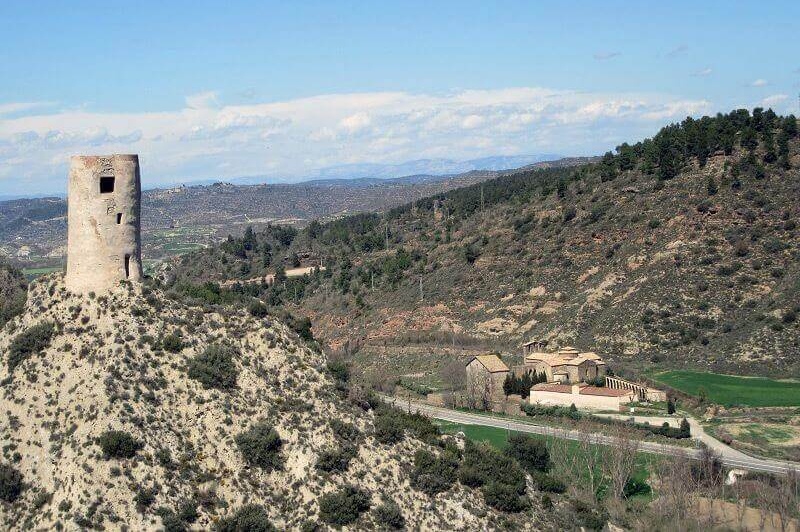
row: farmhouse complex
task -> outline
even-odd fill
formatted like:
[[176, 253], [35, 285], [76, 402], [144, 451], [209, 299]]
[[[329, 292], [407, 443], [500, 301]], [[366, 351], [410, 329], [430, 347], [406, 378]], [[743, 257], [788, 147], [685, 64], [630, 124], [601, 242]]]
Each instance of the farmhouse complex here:
[[531, 372], [540, 375], [545, 375], [547, 382], [555, 382], [569, 384], [591, 381], [606, 376], [606, 364], [599, 355], [593, 352], [580, 352], [572, 347], [565, 347], [554, 353], [542, 351], [538, 344], [533, 342], [523, 345], [524, 362], [522, 366], [518, 366], [514, 369], [516, 374]]
[[[528, 403], [552, 406], [571, 406], [591, 410], [621, 410], [626, 404], [634, 402], [657, 402], [666, 400], [666, 393], [616, 376], [607, 375], [607, 365], [600, 356], [593, 352], [581, 352], [571, 347], [565, 347], [553, 352], [543, 351], [541, 344], [531, 342], [522, 346], [524, 362], [510, 369], [497, 354], [485, 354], [471, 357], [466, 364], [466, 402], [468, 406], [508, 412], [510, 402], [519, 404], [527, 399]], [[511, 392], [515, 380], [529, 383], [524, 389]]]

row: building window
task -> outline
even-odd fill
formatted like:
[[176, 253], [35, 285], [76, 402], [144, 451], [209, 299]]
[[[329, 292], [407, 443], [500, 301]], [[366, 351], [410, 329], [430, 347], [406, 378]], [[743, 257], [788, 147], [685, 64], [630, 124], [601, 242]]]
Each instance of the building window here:
[[116, 221], [117, 225], [120, 225], [122, 220], [122, 213], [117, 213], [116, 216]]
[[130, 273], [130, 255], [126, 254], [124, 258], [125, 273], [125, 277], [129, 279]]
[[100, 177], [100, 194], [110, 193], [114, 192], [115, 177], [111, 176], [112, 177]]

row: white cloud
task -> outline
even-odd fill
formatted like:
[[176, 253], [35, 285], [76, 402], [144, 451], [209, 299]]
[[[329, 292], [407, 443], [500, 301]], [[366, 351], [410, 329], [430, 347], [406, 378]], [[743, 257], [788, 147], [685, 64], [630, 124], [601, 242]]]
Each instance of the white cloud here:
[[755, 87], [763, 87], [767, 85], [768, 85], [768, 81], [764, 79], [756, 79], [750, 83], [750, 86]]
[[218, 103], [218, 94], [214, 91], [206, 91], [186, 96], [185, 98], [186, 106], [191, 109], [204, 109], [217, 107]]
[[707, 68], [694, 72], [692, 75], [696, 77], [704, 77], [708, 76], [713, 73], [713, 72], [712, 68]]
[[653, 133], [663, 123], [709, 111], [708, 101], [675, 98], [661, 94], [579, 92], [535, 87], [519, 87], [490, 90], [463, 90], [445, 94], [417, 94], [398, 92], [331, 94], [277, 102], [219, 106], [214, 92], [186, 97], [187, 108], [166, 112], [112, 113], [73, 110], [0, 117], [0, 192], [16, 186], [15, 192], [63, 189], [68, 158], [73, 153], [139, 152], [146, 186], [202, 178], [229, 178], [246, 175], [270, 175], [280, 177], [298, 177], [322, 167], [352, 163], [395, 163], [430, 157], [468, 159], [486, 156], [542, 153], [587, 154], [601, 153], [622, 141], [634, 141]]
[[371, 120], [368, 114], [363, 112], [359, 112], [342, 119], [339, 123], [340, 129], [352, 134], [363, 130], [371, 124]]
[[0, 104], [0, 116], [20, 113], [54, 105], [52, 102], [12, 102], [10, 103]]
[[762, 107], [773, 107], [787, 100], [789, 95], [783, 94], [775, 94], [762, 99], [760, 103]]

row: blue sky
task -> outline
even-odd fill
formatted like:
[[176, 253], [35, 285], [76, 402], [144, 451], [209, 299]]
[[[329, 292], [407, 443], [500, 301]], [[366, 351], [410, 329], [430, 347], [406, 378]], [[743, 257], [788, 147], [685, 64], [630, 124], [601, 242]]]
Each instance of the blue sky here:
[[393, 163], [422, 158], [468, 159], [486, 156], [546, 153], [593, 154], [650, 134], [667, 122], [742, 106], [768, 105], [780, 112], [796, 112], [800, 80], [800, 2], [539, 2], [146, 2], [39, 2], [4, 0], [0, 12], [0, 193], [31, 193], [63, 189], [69, 153], [139, 152], [146, 186], [186, 180], [254, 175], [297, 178], [318, 168], [367, 162]]

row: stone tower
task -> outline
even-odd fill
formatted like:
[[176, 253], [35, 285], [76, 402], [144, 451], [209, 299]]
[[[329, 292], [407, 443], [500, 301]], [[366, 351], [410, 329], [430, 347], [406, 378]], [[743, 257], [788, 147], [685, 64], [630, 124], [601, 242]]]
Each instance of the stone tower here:
[[66, 287], [76, 293], [105, 292], [118, 285], [122, 279], [137, 282], [142, 279], [140, 226], [140, 205], [141, 193], [138, 155], [113, 155], [109, 156], [71, 156], [68, 190], [68, 227]]

